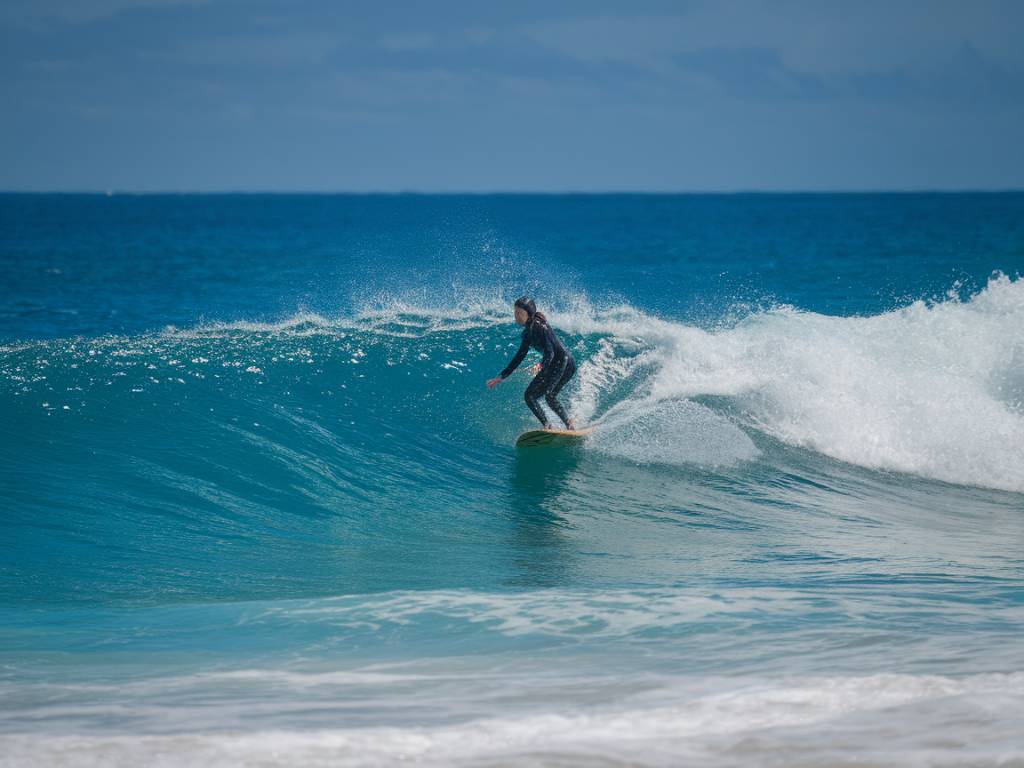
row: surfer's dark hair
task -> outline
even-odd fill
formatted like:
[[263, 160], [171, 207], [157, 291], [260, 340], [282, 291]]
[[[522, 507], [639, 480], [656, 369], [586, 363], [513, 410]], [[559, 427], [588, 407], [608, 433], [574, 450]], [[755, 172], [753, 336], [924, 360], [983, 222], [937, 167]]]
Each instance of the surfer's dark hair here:
[[524, 309], [528, 313], [528, 318], [531, 322], [536, 319], [547, 324], [547, 318], [543, 313], [537, 310], [534, 300], [526, 296], [522, 296], [515, 301], [515, 307]]

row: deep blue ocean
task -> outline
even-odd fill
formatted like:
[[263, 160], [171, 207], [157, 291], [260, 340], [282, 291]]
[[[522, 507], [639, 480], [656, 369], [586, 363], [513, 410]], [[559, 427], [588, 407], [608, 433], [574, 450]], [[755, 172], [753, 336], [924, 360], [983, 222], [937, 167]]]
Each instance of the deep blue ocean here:
[[[984, 194], [482, 196], [0, 195], [0, 766], [690, 765], [1024, 765], [1024, 193]], [[516, 435], [535, 424], [522, 399], [527, 373], [486, 389], [519, 345], [511, 302], [531, 294], [580, 364], [563, 398], [576, 419], [597, 429], [578, 449], [514, 449]]]

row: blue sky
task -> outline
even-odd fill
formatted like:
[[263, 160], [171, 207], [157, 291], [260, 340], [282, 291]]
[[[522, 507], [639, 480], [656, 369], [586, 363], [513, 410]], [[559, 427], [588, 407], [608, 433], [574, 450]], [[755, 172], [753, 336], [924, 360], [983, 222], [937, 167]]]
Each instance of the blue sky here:
[[355, 2], [316, 0], [5, 0], [0, 9], [0, 190], [261, 191], [647, 191], [997, 189], [1024, 187], [1024, 3], [1017, 0], [657, 2]]

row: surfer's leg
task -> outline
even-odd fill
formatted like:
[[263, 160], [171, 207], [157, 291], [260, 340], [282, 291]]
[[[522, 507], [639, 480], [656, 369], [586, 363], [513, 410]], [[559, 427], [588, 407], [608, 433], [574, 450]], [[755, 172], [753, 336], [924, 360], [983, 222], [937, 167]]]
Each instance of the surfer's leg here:
[[543, 372], [533, 378], [525, 392], [524, 399], [529, 408], [540, 421], [545, 428], [549, 427], [548, 420], [538, 400], [545, 391], [547, 382]]
[[568, 429], [573, 429], [574, 425], [559, 401], [557, 397], [562, 388], [574, 375], [576, 368], [574, 360], [570, 355], [562, 358], [558, 369], [552, 371], [551, 380], [555, 383], [545, 392], [545, 399], [548, 405], [559, 417]]

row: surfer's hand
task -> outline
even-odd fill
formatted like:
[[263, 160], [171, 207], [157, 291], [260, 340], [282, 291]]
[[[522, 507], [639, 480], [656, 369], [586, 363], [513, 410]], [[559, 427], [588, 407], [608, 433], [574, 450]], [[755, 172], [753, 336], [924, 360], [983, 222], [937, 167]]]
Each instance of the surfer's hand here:
[[542, 364], [538, 362], [530, 367], [530, 373], [535, 375], [539, 373], [542, 369]]
[[502, 380], [501, 376], [495, 377], [491, 379], [486, 382], [488, 389], [492, 389], [498, 385]]

